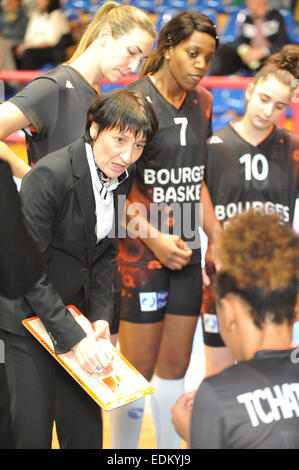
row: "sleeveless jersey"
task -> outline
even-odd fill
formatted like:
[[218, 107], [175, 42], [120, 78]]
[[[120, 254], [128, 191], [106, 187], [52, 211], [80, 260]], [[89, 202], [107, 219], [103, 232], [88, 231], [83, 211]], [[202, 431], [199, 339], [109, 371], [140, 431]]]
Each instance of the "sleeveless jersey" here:
[[[164, 233], [175, 234], [182, 238], [193, 251], [191, 262], [198, 262], [200, 258], [200, 244], [198, 230], [200, 211], [199, 201], [207, 154], [206, 147], [207, 139], [211, 133], [211, 108], [212, 102], [210, 93], [201, 88], [185, 93], [180, 105], [176, 106], [167, 99], [154, 84], [148, 75], [130, 85], [129, 88], [143, 93], [154, 108], [159, 122], [159, 131], [150, 144], [146, 146], [142, 155], [136, 165], [136, 177], [129, 198], [132, 203], [141, 203], [149, 222]], [[128, 237], [120, 241], [120, 262], [136, 264], [145, 267], [161, 267], [151, 251], [137, 238], [130, 237], [130, 223], [128, 229]], [[134, 219], [130, 222], [134, 224]]]
[[47, 73], [35, 79], [26, 87], [9, 100], [11, 102], [18, 107], [31, 122], [31, 126], [25, 130], [28, 159], [30, 166], [47, 154], [52, 152], [69, 144], [74, 141], [82, 135], [85, 128], [87, 113], [88, 108], [97, 95], [97, 92], [82, 75], [70, 66], [60, 65]]
[[299, 449], [299, 348], [284, 350], [262, 350], [257, 352], [253, 359], [239, 363], [216, 375], [205, 378], [199, 387], [195, 397], [191, 422], [191, 449]]

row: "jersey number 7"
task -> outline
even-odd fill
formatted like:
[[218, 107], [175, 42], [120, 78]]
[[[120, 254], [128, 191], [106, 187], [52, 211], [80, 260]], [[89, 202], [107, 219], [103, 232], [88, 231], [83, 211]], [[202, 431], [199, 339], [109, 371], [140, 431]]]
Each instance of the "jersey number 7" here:
[[186, 131], [188, 123], [188, 119], [185, 117], [177, 117], [179, 118], [174, 118], [174, 120], [175, 124], [179, 124], [181, 125], [180, 136], [180, 145], [182, 146], [186, 146]]

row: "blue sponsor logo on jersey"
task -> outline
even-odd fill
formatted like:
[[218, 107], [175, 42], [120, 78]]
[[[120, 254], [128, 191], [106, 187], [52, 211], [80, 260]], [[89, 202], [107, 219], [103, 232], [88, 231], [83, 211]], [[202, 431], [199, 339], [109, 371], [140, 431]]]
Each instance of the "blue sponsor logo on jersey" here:
[[204, 313], [203, 316], [203, 320], [204, 328], [205, 332], [210, 333], [219, 333], [218, 321], [217, 316], [216, 314], [206, 313]]
[[166, 306], [167, 302], [168, 292], [166, 291], [161, 291], [159, 292], [149, 292], [139, 293], [141, 311], [156, 311]]

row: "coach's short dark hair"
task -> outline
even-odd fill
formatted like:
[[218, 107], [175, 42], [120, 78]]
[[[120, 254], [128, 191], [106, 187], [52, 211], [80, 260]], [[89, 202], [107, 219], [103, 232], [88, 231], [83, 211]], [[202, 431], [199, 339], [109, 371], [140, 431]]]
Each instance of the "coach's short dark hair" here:
[[126, 89], [120, 89], [98, 96], [89, 108], [87, 114], [87, 119], [84, 137], [86, 142], [91, 144], [92, 140], [90, 136], [90, 127], [92, 122], [96, 122], [99, 127], [98, 134], [105, 130], [117, 129], [122, 132], [131, 131], [136, 135], [143, 133], [146, 137], [148, 143], [152, 140], [158, 129], [158, 121], [154, 111], [151, 105], [147, 100], [142, 93]]

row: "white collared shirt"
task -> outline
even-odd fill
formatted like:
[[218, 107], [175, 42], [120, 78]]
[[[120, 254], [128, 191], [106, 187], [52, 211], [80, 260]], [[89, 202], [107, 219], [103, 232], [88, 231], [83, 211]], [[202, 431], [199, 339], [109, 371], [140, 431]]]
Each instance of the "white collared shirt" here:
[[118, 178], [111, 178], [103, 185], [99, 178], [94, 157], [92, 148], [90, 144], [85, 143], [86, 153], [90, 171], [92, 182], [95, 201], [96, 224], [95, 231], [98, 242], [107, 236], [113, 227], [114, 211], [114, 207], [113, 192], [118, 186], [122, 182], [129, 176], [127, 170]]

